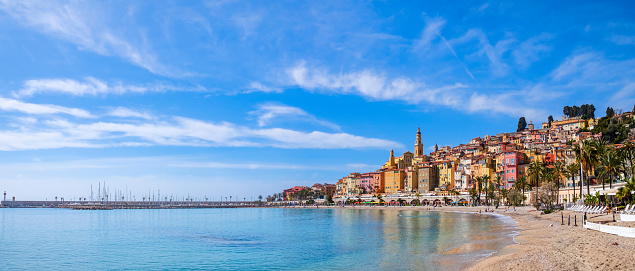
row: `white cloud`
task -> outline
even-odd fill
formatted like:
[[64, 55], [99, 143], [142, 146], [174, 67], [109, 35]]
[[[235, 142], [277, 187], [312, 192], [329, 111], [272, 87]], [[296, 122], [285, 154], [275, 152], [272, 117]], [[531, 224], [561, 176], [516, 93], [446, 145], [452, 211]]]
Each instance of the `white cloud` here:
[[93, 117], [89, 112], [81, 109], [64, 107], [55, 105], [45, 104], [38, 104], [28, 103], [12, 99], [0, 97], [0, 110], [16, 112], [20, 112], [33, 115], [42, 114], [66, 114], [82, 118], [89, 118]]
[[245, 94], [250, 93], [256, 92], [273, 93], [281, 93], [284, 91], [283, 90], [279, 88], [275, 88], [266, 86], [259, 82], [251, 82], [249, 86], [247, 91], [244, 92]]
[[538, 36], [533, 37], [521, 43], [517, 48], [512, 51], [512, 54], [516, 63], [522, 68], [526, 68], [534, 62], [539, 60], [544, 54], [549, 52], [553, 49], [551, 47], [545, 44], [545, 42], [551, 40], [555, 35], [544, 33]]
[[591, 87], [595, 91], [615, 91], [632, 82], [635, 75], [635, 59], [618, 60], [606, 58], [603, 54], [591, 51], [575, 52], [549, 74], [554, 83], [564, 83], [568, 87]]
[[619, 45], [635, 45], [635, 36], [628, 36], [620, 35], [616, 35], [611, 38], [612, 43], [613, 42]]
[[[88, 5], [82, 2], [71, 2], [61, 3], [54, 1], [0, 1], [0, 9], [12, 16], [15, 20], [47, 35], [76, 44], [81, 49], [90, 51], [107, 56], [118, 56], [153, 73], [170, 76], [183, 76], [159, 62], [154, 54], [150, 53], [148, 49], [137, 46], [124, 38], [120, 31], [116, 31], [108, 25], [112, 23], [115, 27], [119, 22], [109, 22], [109, 14], [103, 14], [106, 8], [100, 7], [94, 1]], [[134, 33], [136, 37], [141, 33]], [[130, 28], [131, 24], [125, 26]]]
[[415, 95], [417, 90], [423, 85], [405, 77], [390, 79], [386, 78], [386, 76], [380, 75], [368, 70], [358, 72], [339, 74], [330, 74], [324, 70], [307, 68], [304, 62], [302, 62], [286, 71], [289, 76], [292, 84], [308, 89], [345, 94], [356, 94], [377, 100], [396, 100], [403, 99], [411, 95]]
[[625, 111], [631, 111], [633, 106], [635, 103], [635, 82], [631, 82], [623, 87], [612, 96], [610, 97], [609, 102], [614, 108], [619, 108]]
[[416, 41], [414, 47], [417, 49], [424, 49], [428, 47], [432, 41], [440, 36], [441, 30], [447, 21], [440, 17], [430, 19], [426, 18], [426, 25], [423, 30], [420, 39]]
[[469, 86], [458, 84], [444, 86], [437, 88], [428, 88], [424, 83], [418, 82], [406, 77], [399, 77], [392, 79], [386, 76], [367, 71], [338, 74], [331, 74], [322, 69], [310, 68], [303, 62], [287, 70], [291, 84], [310, 90], [343, 94], [352, 94], [375, 100], [399, 100], [407, 103], [421, 105], [442, 105], [458, 110], [470, 112], [500, 113], [512, 116], [524, 115], [529, 116], [537, 116], [543, 111], [533, 109], [528, 105], [524, 103], [527, 99], [525, 90], [508, 91], [504, 93], [485, 94], [474, 92], [469, 92]]
[[66, 148], [100, 148], [122, 146], [182, 146], [205, 147], [269, 147], [295, 149], [335, 149], [358, 148], [379, 148], [384, 149], [397, 148], [402, 145], [393, 141], [357, 136], [345, 133], [303, 132], [279, 128], [267, 129], [254, 129], [225, 122], [215, 123], [180, 117], [174, 117], [164, 120], [153, 120], [145, 123], [107, 122], [103, 121], [91, 123], [76, 123], [62, 119], [47, 120], [39, 121], [18, 119], [17, 129], [0, 131], [0, 149], [5, 151]]
[[257, 117], [259, 127], [261, 127], [269, 125], [277, 119], [290, 120], [299, 120], [318, 124], [339, 131], [340, 127], [337, 125], [328, 121], [322, 120], [300, 108], [290, 106], [282, 104], [270, 103], [266, 103], [258, 105], [258, 110], [250, 112], [248, 113]]
[[522, 94], [521, 92], [512, 93], [495, 95], [488, 95], [473, 93], [467, 104], [467, 110], [470, 112], [483, 112], [500, 113], [512, 116], [523, 116], [529, 119], [538, 119], [544, 117], [545, 113], [544, 111], [524, 106], [518, 102], [519, 98]]
[[510, 50], [511, 46], [515, 41], [515, 40], [511, 38], [500, 40], [493, 46], [481, 29], [474, 28], [469, 30], [461, 37], [448, 41], [451, 46], [463, 44], [476, 39], [478, 42], [479, 50], [468, 57], [474, 59], [485, 56], [489, 61], [492, 74], [499, 77], [507, 74], [510, 66], [503, 61], [503, 55]]
[[330, 74], [326, 70], [315, 68], [307, 68], [306, 64], [303, 62], [287, 70], [291, 83], [300, 87], [311, 90], [343, 94], [352, 94], [375, 100], [399, 100], [414, 104], [419, 104], [423, 102], [449, 106], [458, 106], [461, 102], [458, 90], [465, 87], [463, 84], [456, 84], [439, 88], [427, 88], [424, 84], [405, 77], [389, 78], [384, 75], [378, 74], [368, 70], [357, 72], [338, 74]]
[[122, 107], [118, 107], [111, 110], [106, 115], [113, 116], [124, 118], [130, 118], [128, 117], [145, 119], [149, 120], [154, 118], [150, 113], [146, 112], [141, 112], [137, 111], [127, 108]]
[[183, 91], [205, 91], [205, 89], [200, 87], [194, 88], [185, 88], [168, 85], [162, 83], [142, 85], [131, 85], [120, 82], [114, 82], [110, 83], [91, 77], [86, 77], [83, 81], [60, 78], [50, 78], [26, 80], [22, 88], [13, 93], [15, 97], [29, 97], [37, 94], [46, 93], [59, 93], [77, 96], [98, 95], [121, 95], [127, 93], [136, 93], [140, 94], [148, 92]]

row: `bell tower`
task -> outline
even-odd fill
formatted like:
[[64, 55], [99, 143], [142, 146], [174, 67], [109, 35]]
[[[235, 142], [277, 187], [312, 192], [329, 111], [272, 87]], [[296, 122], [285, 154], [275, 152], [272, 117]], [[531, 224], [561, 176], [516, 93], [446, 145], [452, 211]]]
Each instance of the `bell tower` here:
[[391, 150], [390, 155], [389, 164], [389, 168], [395, 168], [395, 161], [394, 152], [395, 151]]
[[419, 126], [418, 129], [416, 136], [415, 151], [415, 158], [419, 158], [423, 157], [423, 145], [421, 141], [421, 134]]

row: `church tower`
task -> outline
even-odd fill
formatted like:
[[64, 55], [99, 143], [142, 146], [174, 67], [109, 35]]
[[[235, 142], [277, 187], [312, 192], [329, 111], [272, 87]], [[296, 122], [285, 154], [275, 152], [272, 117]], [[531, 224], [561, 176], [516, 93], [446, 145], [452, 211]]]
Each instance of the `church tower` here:
[[415, 151], [415, 158], [422, 158], [423, 156], [423, 145], [421, 141], [421, 134], [419, 126], [418, 129], [416, 136]]
[[389, 168], [393, 169], [394, 167], [395, 169], [395, 161], [394, 152], [392, 149], [390, 153]]

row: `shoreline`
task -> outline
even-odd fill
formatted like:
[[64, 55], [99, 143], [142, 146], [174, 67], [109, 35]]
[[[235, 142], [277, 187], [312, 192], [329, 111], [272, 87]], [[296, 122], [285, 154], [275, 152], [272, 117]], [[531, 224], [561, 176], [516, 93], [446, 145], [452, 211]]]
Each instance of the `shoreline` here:
[[[630, 257], [635, 249], [635, 238], [624, 237], [582, 228], [582, 213], [567, 211], [557, 211], [547, 215], [543, 215], [532, 207], [525, 206], [506, 211], [504, 207], [500, 207], [492, 212], [484, 212], [480, 214], [506, 217], [515, 222], [516, 231], [513, 237], [514, 243], [498, 249], [492, 254], [465, 266], [464, 270], [563, 270], [635, 270], [635, 259]], [[256, 208], [324, 209], [337, 209], [408, 210], [469, 213], [474, 214], [487, 208], [487, 206], [469, 207], [446, 206], [433, 208], [428, 206], [390, 206], [386, 207], [372, 206], [280, 206], [278, 207], [248, 207]], [[612, 214], [589, 214], [589, 221], [606, 224], [612, 221]], [[564, 216], [564, 225], [561, 224]]]
[[[635, 238], [624, 237], [586, 229], [582, 227], [582, 213], [567, 211], [557, 211], [547, 215], [543, 215], [533, 207], [525, 206], [511, 211], [505, 211], [503, 206], [486, 215], [502, 215], [510, 218], [517, 223], [518, 232], [514, 237], [515, 243], [507, 246], [476, 262], [465, 269], [474, 271], [501, 270], [635, 270], [635, 259], [630, 257], [635, 249]], [[384, 208], [392, 209], [474, 213], [479, 210], [484, 211], [487, 206], [467, 207], [444, 206], [428, 210], [425, 206], [393, 206]], [[612, 221], [612, 214], [596, 215], [589, 215], [589, 221], [606, 223]], [[343, 208], [365, 209], [378, 209], [383, 207], [348, 206]], [[325, 208], [341, 208], [343, 207], [321, 207]], [[562, 217], [564, 217], [564, 225], [562, 225]], [[578, 219], [576, 224], [574, 218]], [[307, 208], [316, 208], [312, 206]]]

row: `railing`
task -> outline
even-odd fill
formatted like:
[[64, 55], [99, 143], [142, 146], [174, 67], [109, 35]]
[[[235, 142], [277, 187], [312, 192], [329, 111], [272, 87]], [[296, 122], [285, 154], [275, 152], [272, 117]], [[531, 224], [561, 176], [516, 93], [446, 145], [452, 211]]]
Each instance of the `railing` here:
[[625, 237], [630, 237], [635, 238], [635, 228], [621, 227], [617, 226], [603, 225], [599, 223], [586, 222], [584, 226], [582, 227], [589, 229], [598, 231], [606, 233], [613, 234]]

